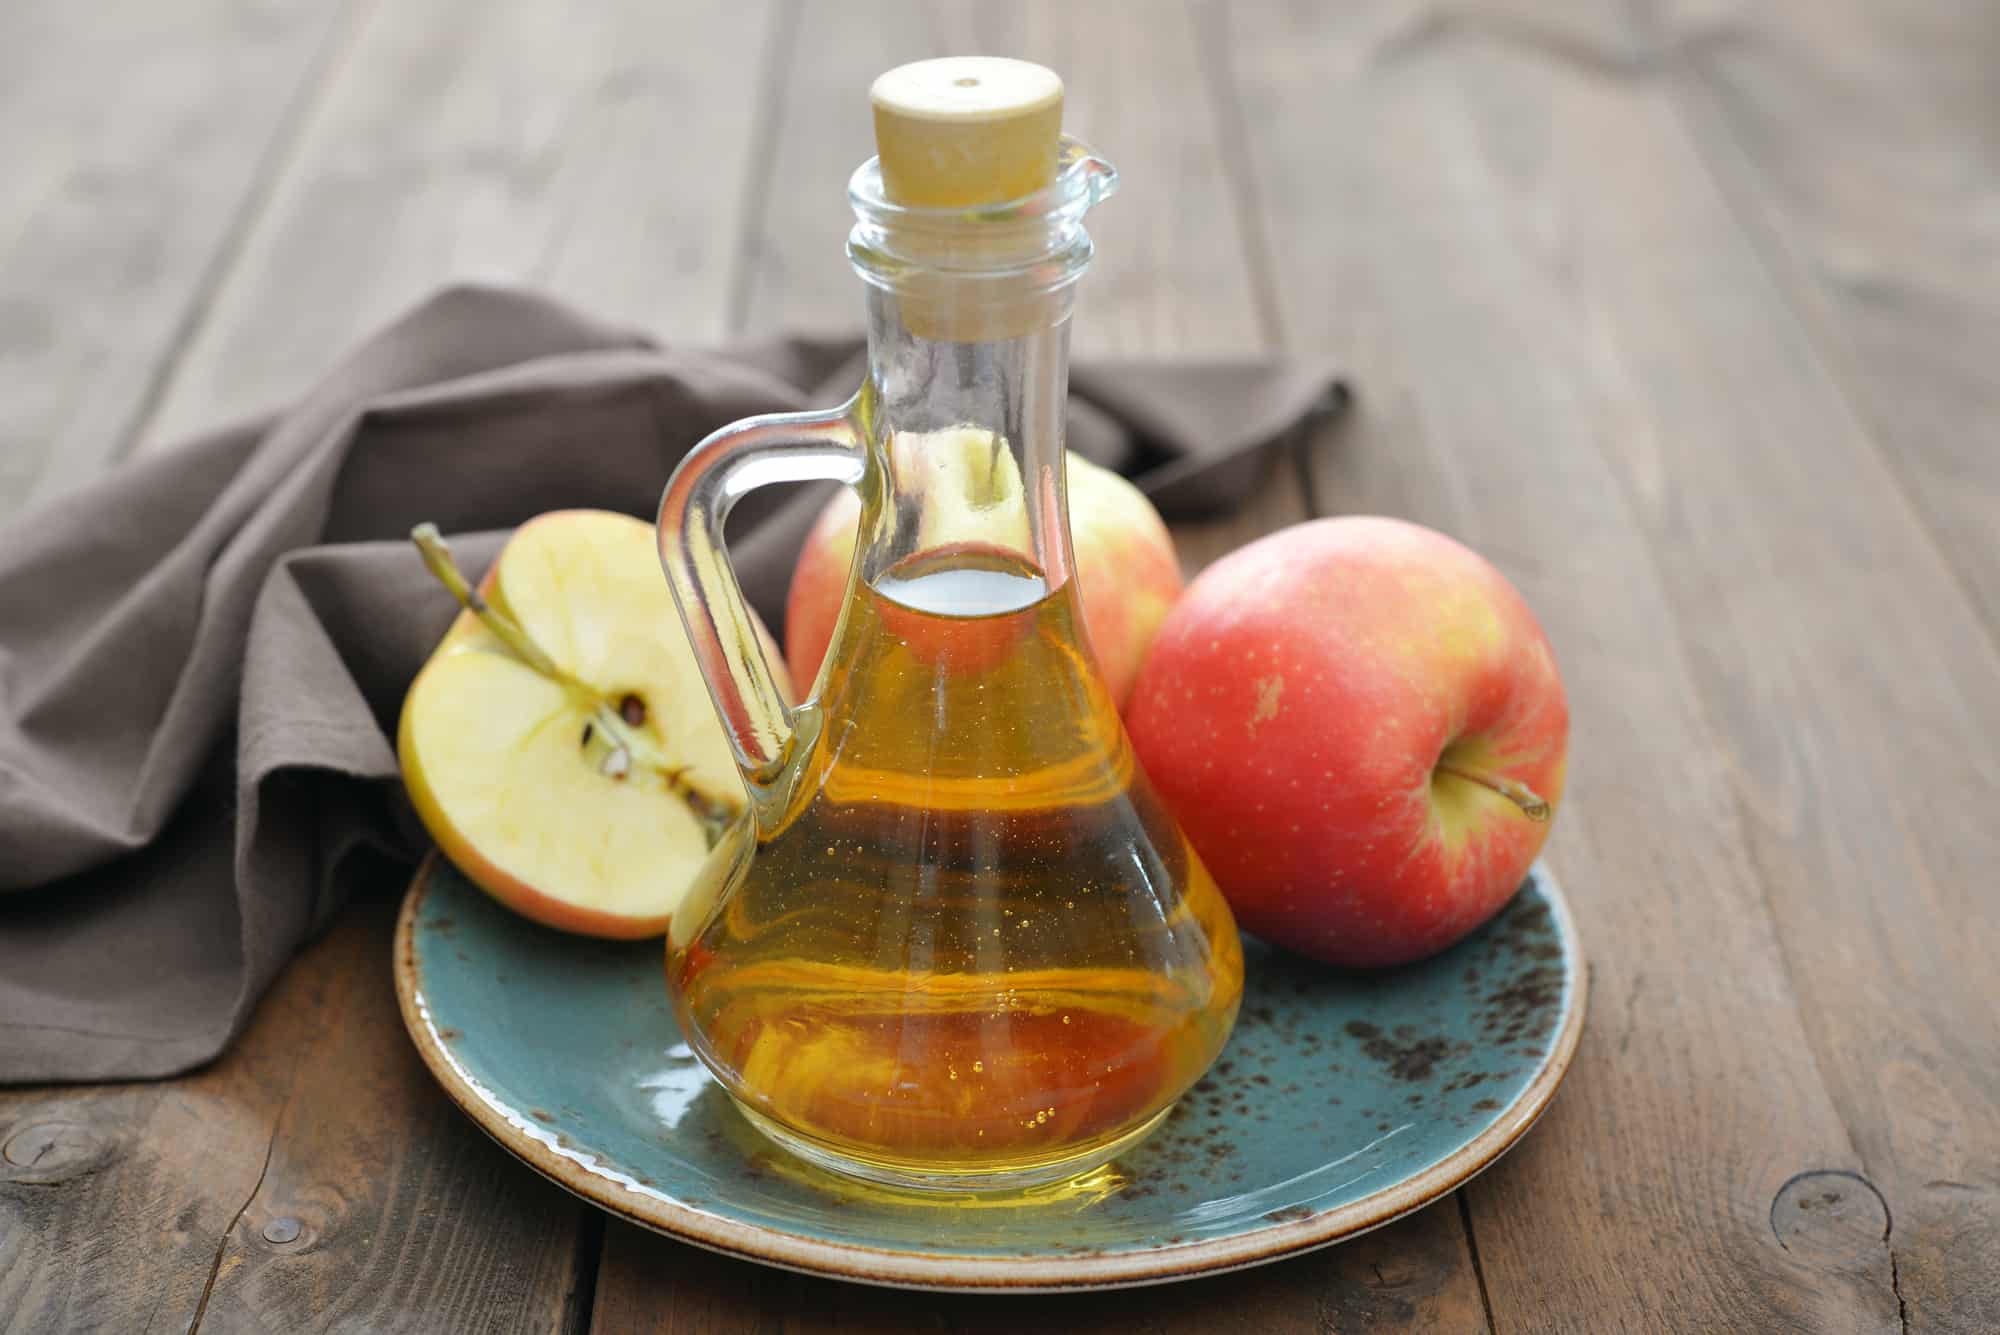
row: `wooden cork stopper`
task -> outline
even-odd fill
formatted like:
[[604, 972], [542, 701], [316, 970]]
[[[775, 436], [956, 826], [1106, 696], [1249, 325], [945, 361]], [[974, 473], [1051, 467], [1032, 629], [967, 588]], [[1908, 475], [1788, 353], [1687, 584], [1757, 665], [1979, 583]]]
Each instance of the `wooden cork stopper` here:
[[905, 64], [879, 76], [870, 91], [883, 187], [891, 200], [911, 207], [964, 208], [1001, 203], [1035, 193], [1055, 179], [1064, 86], [1054, 71], [1030, 62], [994, 57], [948, 57]]

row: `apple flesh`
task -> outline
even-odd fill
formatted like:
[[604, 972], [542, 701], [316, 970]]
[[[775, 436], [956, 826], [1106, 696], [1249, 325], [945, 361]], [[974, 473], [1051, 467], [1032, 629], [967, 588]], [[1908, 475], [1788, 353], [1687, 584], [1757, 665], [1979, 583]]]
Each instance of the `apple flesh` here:
[[468, 604], [411, 686], [401, 717], [398, 742], [400, 766], [415, 810], [445, 855], [488, 894], [531, 919], [564, 930], [612, 939], [660, 935], [720, 830], [742, 807], [743, 787], [659, 567], [653, 527], [632, 517], [597, 511], [560, 511], [536, 518], [514, 533], [476, 593], [465, 588], [434, 533], [418, 539], [434, 569]]
[[1306, 955], [1345, 966], [1391, 966], [1442, 950], [1490, 918], [1515, 892], [1545, 841], [1564, 788], [1568, 719], [1565, 695], [1547, 639], [1518, 593], [1486, 560], [1444, 535], [1393, 519], [1355, 517], [1313, 521], [1266, 537], [1217, 562], [1194, 581], [1155, 639], [1126, 713], [1128, 731], [1147, 773], [1184, 828], [1245, 929]]
[[[1183, 581], [1171, 534], [1151, 502], [1126, 479], [1071, 452], [1065, 463], [1073, 553], [1084, 622], [1101, 673], [1114, 701], [1123, 705], [1151, 640], [1182, 592]], [[997, 504], [992, 492], [1020, 486], [1007, 449], [996, 452], [1004, 462], [999, 483], [979, 466], [990, 456], [959, 436], [991, 441], [990, 435], [957, 429], [929, 434], [898, 468], [935, 476], [940, 483], [927, 497], [919, 545], [924, 550], [966, 545], [1026, 550], [1026, 506]], [[786, 618], [787, 659], [795, 682], [815, 680], [840, 617], [856, 546], [861, 504], [853, 491], [842, 489], [819, 514], [803, 546], [790, 587]], [[997, 512], [1018, 530], [995, 533], [987, 514]]]

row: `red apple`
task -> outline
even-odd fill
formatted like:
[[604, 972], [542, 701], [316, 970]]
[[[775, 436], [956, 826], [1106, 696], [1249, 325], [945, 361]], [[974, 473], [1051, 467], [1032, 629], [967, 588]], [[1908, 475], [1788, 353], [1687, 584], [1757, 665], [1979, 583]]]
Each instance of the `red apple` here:
[[[1114, 701], [1124, 703], [1150, 642], [1182, 591], [1183, 583], [1171, 535], [1149, 500], [1127, 480], [1071, 452], [1065, 462], [1075, 569], [1086, 628], [1102, 675]], [[786, 621], [787, 659], [794, 682], [815, 681], [839, 617], [854, 553], [860, 505], [853, 491], [843, 490], [821, 511], [803, 546], [790, 588]], [[992, 521], [980, 519], [981, 512], [1000, 509], [1017, 520], [1022, 533], [1012, 541], [1003, 533], [1001, 546], [1025, 547], [1025, 510], [988, 503], [940, 506], [921, 543], [926, 549], [991, 540]], [[960, 473], [979, 474], [951, 463], [963, 457], [984, 463], [991, 455], [983, 443], [977, 450], [957, 439], [966, 432], [929, 433], [922, 452], [932, 470], [951, 481], [939, 494], [952, 496], [964, 489]]]
[[1485, 559], [1441, 534], [1391, 518], [1353, 517], [1310, 522], [1270, 535], [1217, 562], [1194, 581], [1155, 639], [1126, 711], [1129, 734], [1149, 776], [1185, 829], [1245, 929], [1307, 955], [1344, 966], [1390, 966], [1441, 951], [1491, 917], [1517, 889], [1546, 838], [1564, 787], [1568, 718], [1565, 695], [1547, 639], [1517, 591]]

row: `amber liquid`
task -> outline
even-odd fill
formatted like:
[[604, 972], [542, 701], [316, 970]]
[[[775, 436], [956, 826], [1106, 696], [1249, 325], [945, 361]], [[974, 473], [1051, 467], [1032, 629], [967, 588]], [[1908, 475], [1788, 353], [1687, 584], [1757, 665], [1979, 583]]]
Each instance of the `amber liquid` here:
[[1086, 656], [1072, 582], [1053, 591], [1017, 557], [917, 556], [853, 595], [816, 708], [801, 712], [802, 770], [791, 802], [758, 833], [746, 877], [730, 891], [719, 873], [708, 902], [684, 905], [669, 957], [670, 990], [688, 1040], [753, 1119], [808, 1153], [881, 1180], [974, 1182], [1091, 1165], [1152, 1124], [1216, 1059], [1241, 1000], [1242, 956], [1234, 925], [1214, 883], [1139, 773], [1115, 710]]

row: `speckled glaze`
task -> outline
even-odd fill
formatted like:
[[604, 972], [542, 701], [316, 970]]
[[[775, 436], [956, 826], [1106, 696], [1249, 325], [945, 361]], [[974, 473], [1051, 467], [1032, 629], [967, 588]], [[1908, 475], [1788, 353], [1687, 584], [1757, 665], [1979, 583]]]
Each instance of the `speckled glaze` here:
[[483, 1129], [531, 1166], [614, 1214], [707, 1248], [794, 1269], [895, 1286], [1036, 1291], [1162, 1282], [1269, 1261], [1378, 1227], [1459, 1187], [1514, 1144], [1549, 1102], [1575, 1050], [1584, 1015], [1584, 969], [1569, 914], [1556, 881], [1540, 865], [1501, 915], [1475, 936], [1434, 960], [1381, 975], [1350, 974], [1301, 961], [1246, 937], [1247, 988], [1240, 1021], [1222, 1059], [1149, 1139], [1108, 1167], [1068, 1185], [1005, 1197], [918, 1198], [844, 1184], [780, 1152], [751, 1130], [680, 1039], [665, 995], [660, 943], [611, 944], [560, 935], [511, 915], [434, 856], [410, 887], [397, 932], [395, 968], [403, 1015], [420, 1052], [449, 1094]]

